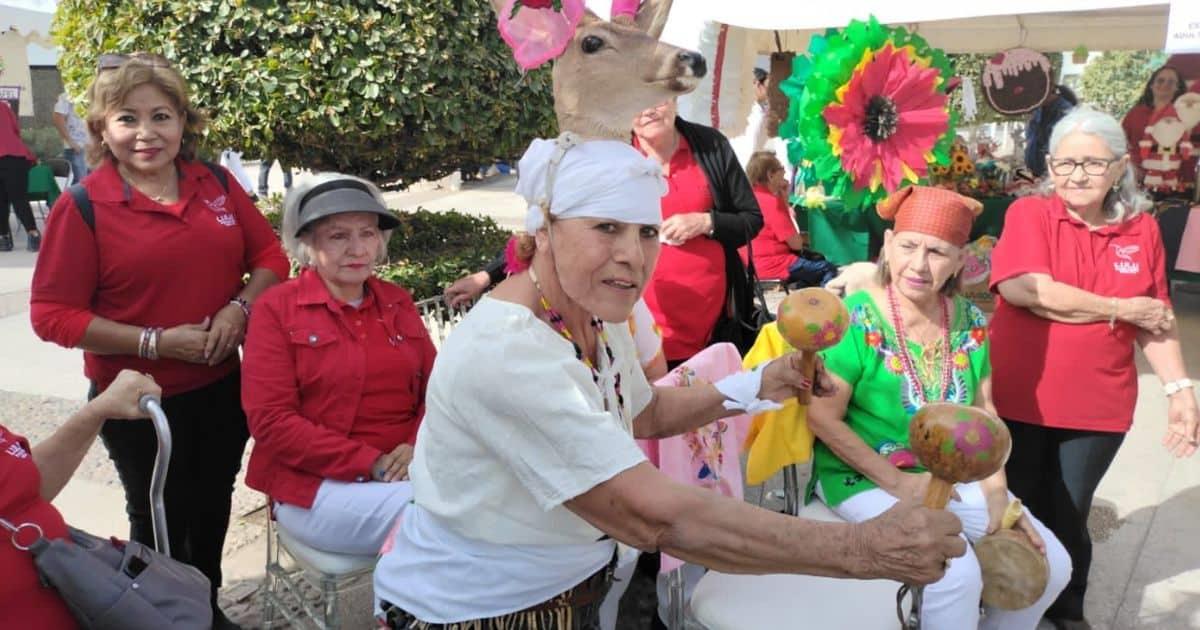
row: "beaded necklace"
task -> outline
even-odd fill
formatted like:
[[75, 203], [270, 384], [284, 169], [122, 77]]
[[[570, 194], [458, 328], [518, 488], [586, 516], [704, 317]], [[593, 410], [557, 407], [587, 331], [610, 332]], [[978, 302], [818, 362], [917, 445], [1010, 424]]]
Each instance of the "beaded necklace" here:
[[[589, 368], [594, 382], [602, 392], [602, 398], [605, 398], [605, 407], [608, 407], [607, 399], [603, 394], [603, 386], [601, 382], [601, 373], [590, 357], [586, 356], [568, 328], [562, 315], [552, 307], [541, 288], [536, 275], [531, 266], [528, 270], [530, 277], [539, 296], [539, 304], [547, 316], [552, 327], [566, 340], [572, 344], [577, 358]], [[614, 393], [617, 400], [617, 414], [619, 420], [624, 421], [624, 401], [621, 389], [621, 373], [613, 369], [615, 365], [615, 357], [607, 336], [603, 321], [595, 316], [591, 317], [591, 327], [596, 331], [597, 341], [603, 348], [608, 361], [609, 368], [614, 370]]]
[[[899, 349], [899, 356], [905, 376], [913, 383], [915, 394], [920, 407], [928, 402], [924, 384], [918, 374], [908, 347], [908, 339], [903, 325], [898, 303], [893, 286], [889, 284], [886, 289], [891, 315], [892, 323], [896, 333]], [[952, 372], [952, 352], [950, 352], [950, 332], [949, 309], [944, 298], [939, 297], [941, 308], [941, 324], [943, 335], [943, 358], [941, 374], [941, 390], [937, 399], [943, 400], [949, 392]]]

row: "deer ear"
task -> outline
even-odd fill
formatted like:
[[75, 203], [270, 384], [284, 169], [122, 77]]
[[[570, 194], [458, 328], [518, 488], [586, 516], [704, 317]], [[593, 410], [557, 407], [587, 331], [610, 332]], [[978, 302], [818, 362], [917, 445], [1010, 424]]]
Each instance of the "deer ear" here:
[[[644, 0], [636, 17], [636, 26], [655, 39], [660, 38], [666, 23], [672, 4], [672, 0]], [[614, 4], [614, 9], [620, 0], [616, 0]]]

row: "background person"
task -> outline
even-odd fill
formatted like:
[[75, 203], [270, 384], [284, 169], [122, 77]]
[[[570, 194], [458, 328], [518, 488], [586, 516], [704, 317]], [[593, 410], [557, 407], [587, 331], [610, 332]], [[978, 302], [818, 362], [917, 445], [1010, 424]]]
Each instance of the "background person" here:
[[1025, 151], [1024, 160], [1033, 175], [1038, 178], [1044, 177], [1047, 173], [1045, 161], [1048, 150], [1049, 136], [1056, 123], [1079, 102], [1071, 88], [1060, 84], [1052, 89], [1045, 102], [1033, 112], [1025, 128]]
[[271, 288], [258, 301], [247, 332], [241, 394], [254, 442], [245, 483], [271, 497], [279, 526], [308, 546], [336, 553], [374, 556], [412, 495], [407, 473], [423, 412], [426, 385], [436, 352], [408, 291], [377, 278], [372, 269], [386, 256], [388, 235], [399, 222], [385, 206], [379, 189], [360, 178], [330, 172], [308, 179], [289, 192], [284, 204], [283, 229], [285, 246], [303, 269], [298, 277]]
[[86, 153], [90, 140], [86, 123], [76, 115], [74, 105], [65, 93], [60, 94], [55, 104], [52, 119], [54, 125], [64, 145], [63, 156], [69, 162], [71, 169], [71, 184], [78, 184], [89, 172], [86, 161]]
[[1170, 398], [1164, 445], [1177, 458], [1194, 454], [1197, 438], [1197, 406], [1183, 363], [1177, 323], [1170, 308], [1162, 242], [1156, 222], [1145, 211], [1151, 203], [1137, 188], [1124, 132], [1113, 117], [1090, 109], [1077, 108], [1059, 122], [1050, 138], [1048, 164], [1052, 176], [1044, 195], [1021, 198], [1009, 208], [1002, 235], [992, 254], [991, 289], [999, 294], [990, 327], [995, 404], [1012, 432], [1013, 450], [1006, 466], [1010, 488], [1038, 514], [1068, 549], [1075, 569], [1070, 583], [1047, 613], [1061, 628], [1086, 628], [1084, 602], [1093, 549], [1086, 523], [1095, 491], [1131, 426], [1138, 389], [1133, 347], [1139, 346]]
[[[635, 148], [661, 165], [668, 182], [668, 193], [661, 199], [661, 238], [666, 246], [643, 295], [663, 333], [664, 354], [671, 368], [716, 341], [731, 341], [744, 353], [752, 344], [757, 331], [746, 331], [734, 318], [748, 319], [754, 301], [738, 249], [756, 236], [763, 226], [762, 214], [745, 175], [727, 139], [717, 130], [678, 118], [675, 98], [640, 113], [633, 122]], [[737, 312], [729, 313], [731, 303]]]
[[[216, 605], [222, 550], [229, 521], [233, 486], [248, 436], [241, 404], [238, 350], [251, 306], [263, 290], [288, 276], [288, 262], [269, 223], [236, 184], [225, 188], [210, 168], [194, 159], [195, 146], [205, 119], [191, 105], [187, 87], [180, 74], [161, 57], [141, 54], [97, 75], [91, 86], [87, 121], [92, 140], [90, 162], [99, 166], [83, 183], [92, 208], [93, 225], [89, 225], [71, 195], [60, 195], [48, 220], [46, 243], [34, 269], [30, 316], [37, 335], [64, 347], [84, 349], [84, 372], [91, 382], [90, 397], [104, 391], [123, 368], [150, 373], [163, 389], [163, 405], [173, 430], [174, 450], [164, 497], [173, 556], [200, 569], [211, 581], [215, 626], [231, 626]], [[148, 491], [156, 448], [155, 432], [147, 423], [106, 423], [100, 434], [124, 486], [132, 540], [154, 545]]]
[[38, 160], [21, 139], [19, 121], [7, 102], [0, 104], [0, 251], [12, 251], [14, 246], [9, 219], [11, 205], [27, 234], [27, 249], [32, 252], [37, 252], [40, 246], [41, 234], [37, 226], [28, 197], [28, 176], [30, 168]]
[[[759, 151], [751, 157], [747, 171], [757, 201], [764, 217], [764, 227], [752, 241], [756, 274], [761, 279], [782, 280], [786, 285], [823, 286], [837, 275], [837, 267], [828, 261], [821, 255], [807, 248], [807, 237], [799, 232], [794, 221], [792, 208], [787, 204], [788, 184], [783, 166], [772, 151]], [[740, 252], [745, 258], [748, 250], [743, 247]]]
[[[1171, 66], [1162, 66], [1154, 71], [1148, 80], [1138, 101], [1126, 114], [1120, 123], [1125, 135], [1129, 158], [1135, 169], [1136, 182], [1140, 184], [1145, 175], [1142, 164], [1143, 158], [1138, 143], [1148, 137], [1146, 131], [1151, 121], [1165, 109], [1173, 104], [1176, 99], [1187, 91], [1186, 83], [1178, 70]], [[1193, 157], [1183, 161], [1178, 173], [1181, 183], [1195, 183], [1197, 158]], [[1158, 148], [1152, 146], [1149, 151], [1153, 153]]]

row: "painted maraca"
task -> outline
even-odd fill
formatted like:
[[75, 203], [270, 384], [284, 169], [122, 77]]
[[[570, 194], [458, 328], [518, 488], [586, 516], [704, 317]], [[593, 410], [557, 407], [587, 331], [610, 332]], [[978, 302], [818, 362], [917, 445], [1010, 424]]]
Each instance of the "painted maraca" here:
[[[931, 473], [932, 478], [924, 500], [925, 508], [943, 509], [948, 502], [956, 483], [968, 483], [983, 479], [995, 473], [1003, 466], [1011, 451], [1011, 436], [1006, 426], [994, 415], [982, 409], [953, 403], [937, 402], [924, 405], [914, 414], [909, 427], [910, 447], [921, 463]], [[905, 630], [920, 628], [921, 608], [923, 604], [923, 588], [905, 585], [901, 590], [900, 598], [909, 589], [912, 594], [911, 611], [907, 617], [901, 616], [901, 624]]]
[[1019, 520], [1022, 514], [1021, 501], [1013, 500], [1005, 511], [1000, 529], [979, 539], [973, 546], [981, 569], [983, 584], [981, 599], [984, 604], [1007, 610], [1019, 610], [1034, 604], [1043, 594], [1048, 583], [1049, 569], [1047, 560], [1024, 533], [1013, 529], [1013, 525]]
[[951, 403], [935, 402], [924, 406], [916, 412], [910, 422], [909, 433], [911, 449], [932, 477], [924, 502], [925, 506], [934, 509], [944, 508], [953, 492], [953, 484], [979, 481], [998, 471], [1006, 461], [1011, 449], [1011, 436], [1005, 424], [992, 414], [980, 408]]
[[[776, 325], [778, 331], [793, 348], [802, 352], [801, 368], [805, 378], [812, 381], [815, 374], [816, 352], [836, 345], [843, 338], [849, 323], [849, 313], [840, 298], [831, 292], [821, 288], [811, 287], [792, 292], [785, 298], [778, 309]], [[805, 390], [798, 398], [799, 404], [808, 405], [811, 400], [811, 393]]]

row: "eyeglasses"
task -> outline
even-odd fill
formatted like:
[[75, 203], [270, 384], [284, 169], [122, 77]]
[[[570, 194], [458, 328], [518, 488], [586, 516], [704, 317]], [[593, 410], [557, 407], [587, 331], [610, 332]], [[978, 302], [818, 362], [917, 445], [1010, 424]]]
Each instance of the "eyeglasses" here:
[[1122, 159], [1117, 157], [1107, 159], [1093, 158], [1087, 158], [1081, 161], [1076, 161], [1072, 159], [1055, 160], [1048, 157], [1047, 162], [1052, 173], [1059, 176], [1068, 176], [1073, 175], [1077, 168], [1082, 167], [1084, 173], [1093, 176], [1099, 176], [1107, 173], [1112, 164]]
[[1174, 78], [1170, 77], [1161, 76], [1154, 79], [1152, 83], [1155, 85], [1177, 85], [1178, 81]]
[[98, 73], [119, 68], [120, 66], [129, 61], [134, 60], [141, 64], [154, 68], [171, 68], [170, 62], [163, 56], [155, 53], [141, 52], [136, 52], [131, 54], [106, 53], [100, 55], [97, 65], [97, 71]]

